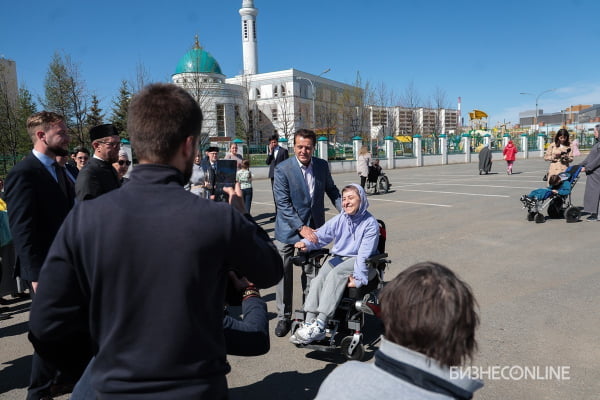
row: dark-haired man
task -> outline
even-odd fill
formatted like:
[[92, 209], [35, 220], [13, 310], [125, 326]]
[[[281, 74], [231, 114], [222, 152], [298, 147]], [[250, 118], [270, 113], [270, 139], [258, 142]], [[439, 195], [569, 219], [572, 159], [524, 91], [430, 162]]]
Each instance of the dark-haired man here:
[[449, 368], [462, 366], [467, 360], [471, 360], [477, 347], [475, 333], [479, 320], [476, 310], [477, 305], [470, 287], [445, 266], [431, 262], [423, 262], [409, 267], [386, 285], [381, 294], [381, 316], [385, 329], [380, 348], [375, 355], [375, 362], [370, 364], [351, 361], [335, 369], [322, 383], [316, 399], [329, 399], [333, 398], [356, 399], [370, 398], [411, 400], [422, 399], [471, 399], [474, 392], [484, 385], [481, 381], [453, 376]]
[[[43, 285], [31, 312], [30, 339], [38, 351], [58, 363], [64, 363], [79, 350], [81, 335], [90, 334], [97, 346], [94, 359], [89, 368], [89, 377], [96, 399], [223, 399], [227, 397], [226, 375], [229, 371], [223, 333], [223, 307], [228, 269], [234, 267], [258, 287], [268, 287], [278, 282], [282, 275], [281, 258], [267, 234], [247, 215], [243, 215], [244, 204], [238, 192], [228, 187], [231, 205], [203, 199], [185, 190], [183, 186], [189, 181], [201, 131], [202, 115], [199, 105], [187, 91], [172, 84], [152, 84], [133, 97], [128, 110], [128, 131], [139, 162], [126, 185], [90, 201], [79, 202], [67, 218], [53, 244], [42, 272]], [[71, 399], [79, 399], [77, 387]]]
[[[294, 134], [294, 148], [295, 156], [284, 161], [275, 168], [274, 183], [273, 189], [277, 208], [275, 227], [275, 240], [284, 262], [284, 277], [278, 285], [276, 291], [276, 303], [278, 311], [278, 321], [275, 331], [276, 336], [283, 337], [290, 331], [291, 323], [293, 284], [293, 265], [291, 259], [294, 252], [294, 244], [303, 238], [316, 242], [317, 238], [313, 231], [325, 223], [324, 197], [326, 193], [337, 210], [341, 211], [341, 198], [340, 193], [333, 181], [327, 161], [312, 156], [316, 143], [316, 135], [312, 130], [300, 129]], [[302, 277], [302, 291], [306, 294], [314, 272], [310, 270], [303, 270]]]
[[120, 147], [120, 138], [117, 129], [111, 124], [103, 124], [91, 128], [89, 132], [90, 137], [94, 151], [93, 157], [81, 171], [77, 177], [76, 188], [77, 199], [81, 201], [95, 198], [103, 194], [120, 187], [120, 180], [112, 164], [118, 160], [118, 155]]

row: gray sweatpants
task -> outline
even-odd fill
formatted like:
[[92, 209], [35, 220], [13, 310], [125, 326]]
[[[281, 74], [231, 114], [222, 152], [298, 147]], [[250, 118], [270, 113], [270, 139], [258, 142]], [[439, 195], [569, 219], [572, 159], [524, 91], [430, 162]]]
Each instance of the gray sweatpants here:
[[328, 260], [320, 269], [317, 276], [312, 280], [309, 291], [304, 304], [304, 310], [306, 313], [306, 321], [309, 322], [317, 318], [325, 322], [332, 317], [341, 299], [348, 282], [348, 277], [352, 274], [354, 269], [355, 257], [349, 257], [344, 259], [341, 263], [334, 267], [330, 263], [332, 259]]

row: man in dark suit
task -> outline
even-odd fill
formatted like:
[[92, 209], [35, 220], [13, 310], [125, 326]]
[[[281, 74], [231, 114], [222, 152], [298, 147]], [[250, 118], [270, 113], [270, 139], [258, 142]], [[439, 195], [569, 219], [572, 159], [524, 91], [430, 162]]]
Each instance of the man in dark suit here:
[[[43, 111], [29, 117], [27, 121], [27, 129], [33, 143], [33, 150], [9, 172], [6, 181], [6, 197], [9, 221], [17, 258], [16, 273], [26, 282], [34, 302], [40, 271], [51, 244], [60, 226], [72, 207], [74, 199], [74, 189], [71, 181], [66, 175], [63, 168], [57, 164], [54, 157], [68, 155], [67, 147], [69, 142], [68, 131], [63, 117], [54, 113]], [[59, 373], [55, 367], [40, 358], [35, 352], [32, 361], [31, 380], [27, 399], [38, 399], [51, 395], [50, 391]], [[78, 378], [77, 372], [62, 371], [62, 377], [67, 380], [70, 375], [73, 384]]]
[[103, 124], [91, 128], [89, 133], [94, 151], [94, 155], [80, 172], [77, 178], [76, 189], [77, 199], [81, 201], [95, 198], [103, 194], [120, 187], [120, 180], [117, 173], [112, 164], [118, 160], [118, 155], [120, 147], [120, 138], [117, 129], [111, 124]]
[[[267, 158], [266, 163], [269, 167], [268, 177], [270, 178], [271, 182], [272, 189], [273, 189], [274, 179], [274, 171], [276, 166], [283, 161], [289, 158], [288, 150], [278, 145], [278, 135], [276, 134], [270, 137], [269, 142], [269, 150]], [[271, 217], [271, 221], [275, 221], [277, 212], [277, 205], [275, 201], [275, 197], [273, 193], [275, 205], [275, 216]]]
[[[294, 134], [294, 148], [295, 156], [279, 164], [275, 170], [273, 188], [277, 210], [275, 226], [275, 240], [284, 262], [284, 277], [279, 283], [276, 290], [276, 303], [278, 310], [278, 323], [274, 333], [279, 337], [285, 336], [289, 332], [291, 325], [293, 282], [293, 265], [291, 261], [294, 251], [294, 244], [302, 238], [306, 238], [316, 243], [317, 239], [313, 231], [325, 223], [324, 197], [326, 193], [338, 211], [341, 210], [341, 197], [338, 189], [333, 182], [327, 161], [312, 157], [316, 143], [316, 135], [312, 130], [301, 129]], [[306, 270], [302, 274], [303, 293], [306, 293], [314, 272]]]

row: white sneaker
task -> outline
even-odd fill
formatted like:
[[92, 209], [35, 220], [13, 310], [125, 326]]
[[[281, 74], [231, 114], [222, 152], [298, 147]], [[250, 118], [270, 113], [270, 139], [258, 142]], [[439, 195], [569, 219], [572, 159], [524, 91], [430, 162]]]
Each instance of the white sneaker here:
[[325, 329], [321, 329], [316, 322], [309, 325], [306, 325], [296, 331], [294, 335], [294, 339], [296, 344], [306, 344], [324, 339], [326, 335]]

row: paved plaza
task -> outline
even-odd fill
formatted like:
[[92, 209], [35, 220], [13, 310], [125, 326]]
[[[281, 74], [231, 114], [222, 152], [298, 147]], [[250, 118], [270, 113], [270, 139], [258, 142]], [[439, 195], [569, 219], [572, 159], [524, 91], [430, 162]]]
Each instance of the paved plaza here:
[[[548, 165], [538, 158], [516, 161], [513, 176], [506, 175], [503, 160], [495, 160], [491, 175], [478, 175], [477, 163], [401, 169], [386, 171], [392, 185], [391, 193], [369, 196], [370, 211], [387, 224], [387, 251], [392, 262], [387, 272], [388, 280], [407, 267], [419, 261], [437, 261], [451, 268], [472, 286], [480, 308], [481, 326], [477, 333], [479, 351], [473, 363], [473, 371], [484, 374], [485, 387], [476, 393], [475, 398], [494, 400], [517, 399], [595, 399], [600, 391], [600, 360], [598, 304], [600, 289], [600, 270], [597, 259], [600, 223], [585, 222], [567, 223], [563, 220], [548, 220], [542, 224], [527, 221], [519, 199], [521, 195], [546, 184], [541, 179]], [[343, 360], [336, 354], [328, 354], [297, 348], [284, 339], [271, 336], [271, 352], [263, 356], [250, 358], [229, 357], [233, 370], [228, 376], [231, 399], [313, 399], [321, 382]], [[13, 318], [0, 322], [0, 399], [24, 399], [32, 350], [26, 337], [29, 302], [15, 302], [9, 306]], [[269, 234], [273, 235], [273, 224], [268, 221], [274, 211], [269, 180], [259, 180], [254, 183], [254, 199], [252, 213]], [[271, 314], [271, 333], [276, 323], [274, 289], [262, 290]], [[573, 193], [573, 204], [582, 206], [586, 176], [582, 176]], [[358, 179], [355, 173], [334, 174], [334, 181], [339, 188]], [[296, 271], [294, 308], [300, 306], [299, 271]], [[376, 321], [369, 321], [367, 336], [378, 336], [379, 327]], [[328, 219], [336, 212], [327, 199]], [[373, 348], [367, 350], [368, 362], [372, 362]], [[523, 375], [526, 368], [536, 374]], [[561, 371], [560, 377], [551, 373]]]

